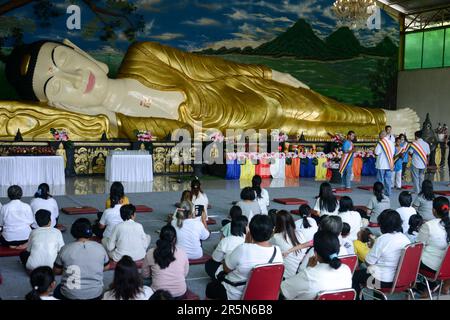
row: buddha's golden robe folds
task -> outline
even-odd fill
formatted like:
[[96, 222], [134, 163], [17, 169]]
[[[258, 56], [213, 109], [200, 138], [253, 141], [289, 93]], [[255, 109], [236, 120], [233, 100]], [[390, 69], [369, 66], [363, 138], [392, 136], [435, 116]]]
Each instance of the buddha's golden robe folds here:
[[264, 66], [233, 63], [219, 58], [209, 57], [184, 52], [152, 42], [140, 42], [130, 46], [119, 70], [118, 77], [134, 79], [146, 86], [158, 90], [183, 92], [185, 99], [178, 108], [179, 121], [156, 118], [131, 117], [121, 114], [117, 114], [118, 129], [113, 129], [110, 125], [107, 117], [102, 115], [94, 116], [84, 115], [57, 109], [36, 103], [0, 101], [0, 138], [13, 136], [19, 127], [24, 138], [45, 139], [50, 138], [50, 128], [68, 128], [71, 140], [97, 140], [104, 131], [111, 137], [135, 139], [133, 131], [137, 129], [146, 129], [151, 131], [153, 136], [163, 138], [178, 128], [190, 128], [195, 121], [202, 121], [203, 128], [232, 129], [280, 129], [289, 134], [296, 134], [302, 132], [306, 135], [327, 137], [327, 133], [345, 133], [349, 130], [354, 130], [361, 136], [376, 136], [385, 125], [387, 119], [382, 109], [368, 109], [342, 104], [308, 89], [296, 88], [273, 81], [270, 69]]

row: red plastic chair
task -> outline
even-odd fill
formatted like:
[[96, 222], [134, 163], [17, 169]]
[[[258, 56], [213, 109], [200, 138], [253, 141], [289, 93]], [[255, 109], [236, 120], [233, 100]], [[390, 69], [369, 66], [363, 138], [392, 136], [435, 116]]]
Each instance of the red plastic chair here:
[[[412, 289], [415, 285], [419, 270], [423, 248], [423, 243], [414, 243], [406, 246], [403, 250], [400, 258], [399, 263], [393, 283], [393, 287], [389, 288], [363, 288], [360, 294], [360, 299], [365, 295], [370, 295], [369, 291], [375, 292], [382, 296], [384, 300], [388, 300], [386, 295], [390, 295], [395, 293], [408, 292], [413, 300], [415, 299]], [[372, 295], [372, 298], [376, 299], [376, 297]]]
[[432, 293], [429, 285], [429, 281], [435, 282], [439, 280], [439, 288], [438, 295], [437, 299], [439, 300], [441, 294], [443, 281], [450, 279], [450, 244], [446, 250], [444, 258], [437, 272], [432, 272], [425, 270], [420, 270], [419, 275], [425, 280], [429, 296], [432, 301]]
[[355, 290], [353, 289], [341, 289], [343, 290], [323, 291], [319, 292], [315, 300], [326, 300], [330, 301], [337, 300], [342, 300], [340, 301], [349, 300], [347, 301], [355, 300], [357, 294]]
[[283, 277], [284, 269], [284, 265], [281, 263], [275, 263], [271, 264], [264, 264], [255, 266], [252, 270], [248, 281], [241, 300], [278, 300], [279, 296], [280, 288]]
[[345, 256], [339, 257], [339, 258], [343, 264], [347, 265], [350, 269], [352, 273], [353, 274], [358, 264], [358, 257], [355, 255], [347, 255]]

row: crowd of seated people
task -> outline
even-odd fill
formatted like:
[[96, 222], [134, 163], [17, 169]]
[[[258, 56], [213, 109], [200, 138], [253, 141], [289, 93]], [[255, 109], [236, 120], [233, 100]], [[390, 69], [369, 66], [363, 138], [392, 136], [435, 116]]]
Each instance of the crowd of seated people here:
[[[268, 192], [261, 187], [261, 177], [254, 176], [251, 187], [242, 188], [240, 201], [229, 209], [229, 217], [223, 220], [219, 241], [204, 269], [210, 279], [205, 292], [207, 299], [234, 300], [241, 299], [254, 267], [263, 264], [283, 264], [284, 270], [280, 284], [280, 299], [315, 299], [319, 292], [352, 288], [358, 293], [372, 280], [381, 288], [392, 287], [403, 249], [409, 244], [419, 242], [424, 244], [420, 270], [435, 272], [439, 269], [450, 242], [449, 200], [445, 197], [434, 197], [432, 181], [424, 180], [421, 191], [414, 200], [410, 192], [404, 191], [399, 194], [400, 207], [395, 210], [391, 208], [391, 200], [384, 193], [384, 185], [377, 181], [373, 187], [373, 193], [363, 214], [355, 209], [351, 197], [344, 196], [337, 200], [329, 183], [322, 183], [314, 209], [305, 204], [299, 207], [298, 221], [286, 210], [268, 210], [270, 202]], [[75, 241], [65, 243], [59, 230], [55, 227], [58, 221], [58, 206], [47, 184], [40, 185], [30, 205], [22, 201], [22, 189], [18, 186], [12, 186], [7, 190], [10, 202], [0, 207], [1, 245], [21, 250], [20, 259], [30, 277], [31, 290], [25, 297], [29, 300], [101, 300], [154, 300], [185, 299], [189, 292], [186, 282], [190, 261], [204, 257], [202, 242], [210, 237], [207, 221], [208, 198], [196, 178], [191, 184], [191, 190], [184, 191], [177, 209], [160, 231], [155, 246], [150, 247], [150, 237], [136, 218], [136, 209], [125, 194], [123, 186], [119, 181], [112, 184], [105, 210], [94, 224], [86, 218], [77, 219], [71, 226], [70, 232]], [[350, 255], [356, 255], [358, 262], [357, 271], [351, 270], [341, 259]], [[104, 291], [104, 272], [111, 269], [114, 264], [114, 280]], [[426, 298], [427, 291], [420, 283], [415, 287], [418, 294]], [[450, 281], [445, 281], [442, 288], [444, 294], [450, 290]], [[62, 275], [59, 285], [55, 280], [56, 275]]]

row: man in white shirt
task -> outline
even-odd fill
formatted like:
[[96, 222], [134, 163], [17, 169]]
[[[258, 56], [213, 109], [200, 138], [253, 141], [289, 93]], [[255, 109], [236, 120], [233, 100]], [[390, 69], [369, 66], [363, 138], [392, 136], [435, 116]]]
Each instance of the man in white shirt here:
[[396, 138], [394, 134], [392, 132], [392, 127], [389, 125], [388, 124], [385, 128], [385, 129], [387, 136], [388, 140], [389, 140], [395, 144], [395, 140]]
[[35, 217], [38, 227], [32, 231], [28, 242], [27, 250], [20, 254], [20, 260], [27, 270], [31, 271], [40, 266], [48, 266], [52, 268], [60, 250], [64, 245], [62, 234], [58, 229], [52, 227], [51, 212], [45, 209], [37, 210]]
[[376, 162], [377, 176], [377, 180], [383, 184], [385, 188], [385, 195], [390, 198], [392, 186], [392, 172], [394, 169], [394, 164], [395, 144], [387, 138], [387, 134], [386, 131], [382, 131], [379, 136], [380, 140], [376, 147], [375, 151], [375, 155], [377, 156]]
[[428, 157], [430, 154], [430, 148], [429, 144], [422, 139], [422, 131], [416, 131], [415, 134], [415, 140], [410, 146], [408, 150], [409, 154], [412, 155], [412, 165], [411, 170], [412, 176], [412, 180], [414, 187], [414, 192], [420, 193], [422, 184], [424, 180], [425, 172], [428, 165]]
[[9, 187], [7, 192], [10, 202], [2, 207], [0, 211], [0, 225], [2, 228], [2, 232], [0, 238], [0, 243], [5, 246], [13, 247], [19, 249], [25, 249], [29, 237], [31, 232], [31, 226], [34, 222], [34, 218], [31, 207], [27, 204], [21, 201], [22, 195], [22, 190], [17, 184]]

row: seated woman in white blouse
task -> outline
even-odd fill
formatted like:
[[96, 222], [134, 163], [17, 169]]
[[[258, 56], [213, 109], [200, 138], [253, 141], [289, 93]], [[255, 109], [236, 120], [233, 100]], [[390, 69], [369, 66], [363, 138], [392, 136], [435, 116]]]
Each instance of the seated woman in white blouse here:
[[[34, 198], [31, 202], [30, 205], [32, 209], [34, 216], [38, 210], [43, 209], [49, 211], [51, 214], [51, 227], [55, 227], [57, 223], [59, 214], [59, 210], [58, 205], [56, 201], [50, 194], [50, 189], [48, 184], [42, 182], [39, 186], [37, 191], [34, 196]], [[32, 227], [37, 228], [38, 226], [35, 221]]]
[[361, 229], [362, 225], [362, 220], [361, 216], [358, 212], [354, 210], [353, 202], [351, 198], [347, 196], [343, 196], [340, 200], [339, 216], [342, 219], [343, 223], [348, 223], [350, 227], [350, 234], [347, 236], [348, 240], [353, 241], [358, 239], [358, 233]]
[[103, 242], [110, 258], [116, 262], [120, 260], [124, 256], [130, 256], [134, 261], [138, 261], [144, 259], [151, 240], [151, 237], [144, 232], [143, 226], [139, 223], [135, 222], [136, 216], [136, 209], [134, 205], [130, 204], [120, 207], [120, 215], [123, 221], [114, 227], [112, 233], [108, 238], [104, 238]]
[[394, 210], [388, 209], [382, 212], [378, 217], [378, 222], [382, 235], [377, 238], [373, 246], [365, 258], [367, 269], [356, 270], [353, 277], [353, 288], [359, 293], [361, 290], [361, 285], [366, 286], [367, 280], [372, 276], [375, 280], [375, 284], [382, 288], [388, 288], [392, 287], [394, 279], [403, 249], [410, 244], [409, 239], [402, 233], [402, 221], [398, 212]]
[[205, 265], [205, 270], [208, 275], [213, 279], [215, 279], [217, 273], [223, 270], [221, 266], [227, 255], [228, 255], [238, 246], [244, 243], [247, 230], [248, 220], [246, 216], [240, 216], [230, 221], [230, 236], [221, 239], [219, 243], [213, 253], [211, 258]]
[[302, 235], [306, 243], [307, 242], [312, 241], [315, 233], [318, 231], [318, 226], [316, 220], [311, 217], [311, 209], [309, 205], [305, 204], [304, 204], [299, 207], [299, 214], [301, 218], [300, 220], [295, 221], [296, 228]]
[[[424, 244], [421, 263], [421, 268], [435, 273], [439, 268], [445, 255], [448, 246], [450, 241], [450, 229], [449, 206], [449, 200], [445, 197], [441, 197], [434, 198], [433, 205], [433, 214], [436, 218], [429, 221], [422, 225], [417, 236], [416, 241]], [[450, 287], [450, 281], [446, 281], [442, 291], [444, 291], [446, 295]]]
[[[276, 213], [276, 220], [274, 234], [270, 240], [271, 244], [278, 246], [284, 252], [302, 243], [306, 242], [301, 233], [296, 230], [294, 221], [290, 213], [285, 210], [281, 210]], [[283, 257], [285, 269], [284, 272], [284, 278], [287, 279], [295, 275], [304, 256], [306, 249], [294, 251]]]
[[148, 300], [154, 293], [150, 287], [144, 286], [136, 264], [131, 257], [124, 255], [117, 264], [115, 268], [113, 281], [108, 291], [105, 292], [103, 296], [103, 300]]
[[319, 194], [314, 207], [315, 214], [316, 216], [329, 215], [338, 215], [339, 205], [338, 201], [336, 197], [333, 193], [331, 185], [327, 182], [321, 183]]
[[308, 263], [308, 267], [292, 277], [283, 281], [281, 285], [281, 293], [284, 298], [290, 300], [311, 300], [316, 298], [319, 292], [323, 291], [336, 290], [351, 288], [352, 282], [352, 274], [350, 269], [347, 265], [342, 264], [338, 256], [340, 245], [338, 237], [333, 233], [325, 231], [318, 231], [314, 237], [314, 256], [310, 257]]
[[94, 226], [93, 230], [97, 237], [103, 238], [107, 238], [111, 236], [113, 228], [118, 224], [123, 221], [120, 215], [120, 210], [122, 206], [122, 199], [117, 195], [111, 195], [110, 199], [110, 203], [111, 207], [105, 210], [102, 214], [98, 223]]
[[208, 220], [208, 212], [207, 212], [209, 201], [207, 196], [202, 189], [201, 186], [200, 180], [196, 179], [194, 179], [191, 183], [192, 204], [193, 202], [194, 206], [203, 206], [204, 212], [205, 210], [206, 220]]
[[262, 180], [261, 176], [257, 175], [255, 175], [252, 179], [252, 187], [256, 194], [256, 201], [257, 201], [259, 205], [261, 210], [261, 214], [268, 214], [268, 208], [270, 204], [269, 194], [267, 190], [261, 187]]
[[171, 225], [175, 228], [177, 236], [178, 246], [184, 250], [188, 257], [188, 259], [200, 259], [203, 255], [203, 250], [200, 242], [209, 239], [210, 233], [207, 227], [206, 216], [206, 211], [204, 210], [199, 221], [196, 217], [193, 208], [177, 209], [175, 219], [171, 221]]
[[0, 210], [0, 227], [1, 231], [0, 240], [0, 245], [18, 249], [25, 249], [31, 232], [31, 227], [35, 220], [31, 207], [27, 204], [21, 201], [22, 195], [23, 195], [21, 187], [16, 185], [13, 185], [8, 188], [7, 192], [10, 202], [4, 205]]

